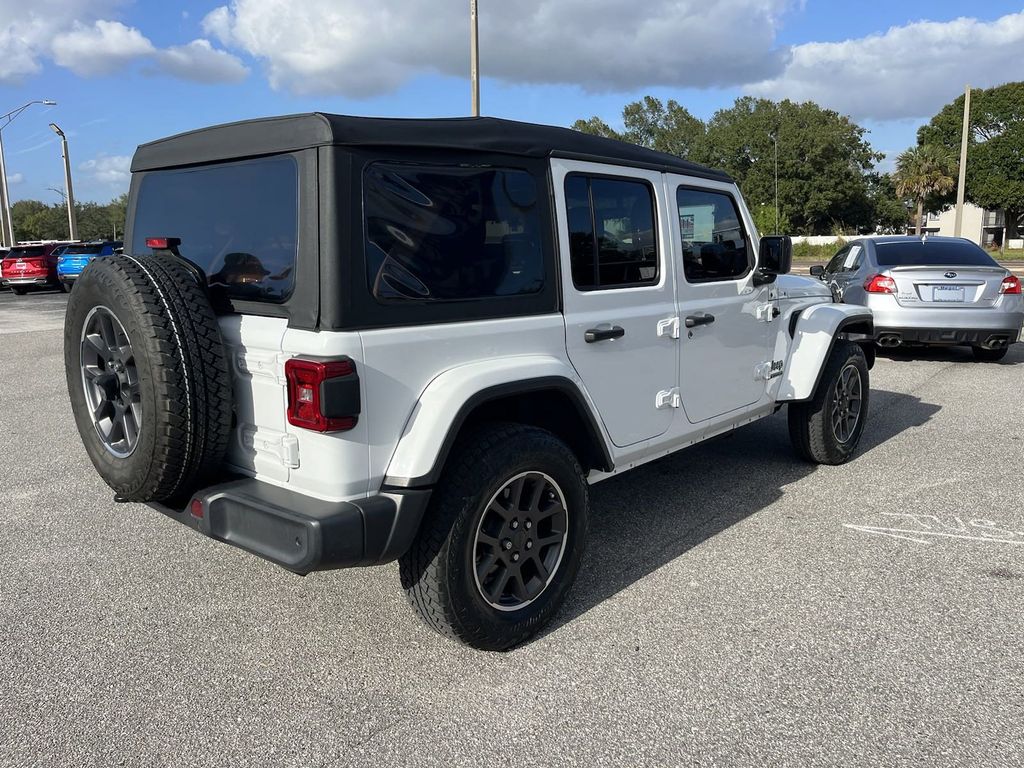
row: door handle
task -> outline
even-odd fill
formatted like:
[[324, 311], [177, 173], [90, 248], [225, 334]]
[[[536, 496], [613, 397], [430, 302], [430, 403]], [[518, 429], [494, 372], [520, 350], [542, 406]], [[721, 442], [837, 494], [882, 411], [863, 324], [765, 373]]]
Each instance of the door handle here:
[[715, 317], [708, 313], [700, 313], [702, 314], [687, 316], [685, 319], [685, 325], [687, 328], [691, 328], [702, 325], [709, 325], [715, 321]]
[[620, 338], [625, 335], [624, 328], [617, 326], [611, 326], [604, 328], [596, 328], [588, 329], [585, 333], [585, 339], [586, 343], [593, 343], [606, 340], [611, 340]]

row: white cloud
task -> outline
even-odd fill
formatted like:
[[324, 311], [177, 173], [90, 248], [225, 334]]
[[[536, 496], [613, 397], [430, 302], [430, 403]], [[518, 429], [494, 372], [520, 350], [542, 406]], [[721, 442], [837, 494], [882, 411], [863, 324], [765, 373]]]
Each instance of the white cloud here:
[[971, 18], [961, 18], [947, 22], [917, 22], [859, 39], [833, 43], [808, 43], [792, 47], [790, 61], [782, 75], [746, 86], [749, 92], [773, 98], [788, 98], [799, 101], [812, 100], [858, 119], [871, 118], [882, 120], [930, 116], [960, 93], [968, 82], [974, 87], [988, 87], [1008, 81], [1024, 79], [1024, 11], [987, 22]]
[[224, 83], [239, 82], [247, 77], [249, 70], [238, 58], [222, 50], [214, 49], [207, 39], [197, 39], [186, 45], [171, 47], [158, 53], [157, 58], [161, 71], [181, 79], [204, 83]]
[[184, 45], [159, 50], [140, 30], [109, 18], [127, 4], [125, 0], [0, 0], [0, 84], [16, 85], [40, 71], [43, 60], [47, 58], [81, 76], [89, 77], [113, 74], [140, 60], [155, 62], [157, 72], [197, 82], [237, 82], [249, 72], [240, 60], [225, 51], [214, 49], [207, 40], [200, 39]]
[[[774, 44], [777, 21], [793, 0], [649, 0], [645, 3], [622, 0], [523, 0], [483, 5], [481, 20], [481, 63], [483, 75], [511, 82], [578, 84], [590, 90], [627, 90], [658, 85], [708, 87], [733, 85], [780, 72], [786, 61]], [[234, 0], [208, 13], [202, 25], [207, 34], [265, 61], [271, 86], [301, 93], [323, 92], [367, 96], [395, 89], [423, 71], [462, 76], [468, 72], [468, 4], [453, 2], [430, 3], [414, 0], [368, 3], [363, 0], [305, 0], [302, 4], [281, 0]]]
[[76, 21], [86, 24], [114, 11], [122, 4], [122, 0], [33, 0], [29, 3], [22, 0], [0, 0], [0, 83], [17, 85], [27, 76], [37, 73], [41, 68], [41, 57], [49, 55], [54, 35], [71, 28]]
[[24, 180], [24, 175], [20, 173], [7, 174], [7, 181], [9, 185], [14, 185], [22, 183]]
[[110, 74], [121, 69], [128, 63], [139, 58], [152, 55], [155, 51], [153, 44], [137, 29], [114, 21], [99, 20], [89, 27], [76, 23], [70, 31], [58, 34], [53, 39], [53, 57], [55, 62], [79, 75], [87, 77]]
[[97, 182], [109, 184], [127, 185], [130, 177], [131, 156], [110, 156], [101, 154], [95, 158], [87, 161], [79, 165], [79, 170], [86, 173]]

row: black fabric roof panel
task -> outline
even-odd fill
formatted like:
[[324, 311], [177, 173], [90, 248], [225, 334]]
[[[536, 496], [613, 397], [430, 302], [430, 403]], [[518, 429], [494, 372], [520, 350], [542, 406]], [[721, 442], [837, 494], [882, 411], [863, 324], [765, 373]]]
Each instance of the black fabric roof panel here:
[[204, 128], [141, 145], [133, 156], [132, 172], [265, 155], [327, 145], [380, 147], [397, 146], [431, 149], [482, 151], [532, 157], [557, 156], [644, 167], [731, 182], [726, 174], [669, 155], [626, 143], [562, 128], [487, 117], [426, 119], [374, 118], [313, 113], [302, 115], [259, 119]]

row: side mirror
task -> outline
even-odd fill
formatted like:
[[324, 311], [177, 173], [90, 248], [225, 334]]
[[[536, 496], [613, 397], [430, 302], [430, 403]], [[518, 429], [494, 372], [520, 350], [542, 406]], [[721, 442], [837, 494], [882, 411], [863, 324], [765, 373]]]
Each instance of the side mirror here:
[[824, 266], [820, 265], [814, 265], [810, 267], [809, 272], [810, 275], [816, 277], [821, 278], [825, 275], [825, 270]]
[[757, 286], [773, 282], [778, 274], [787, 274], [791, 270], [792, 256], [792, 239], [788, 236], [764, 236], [760, 240], [757, 269], [753, 280]]

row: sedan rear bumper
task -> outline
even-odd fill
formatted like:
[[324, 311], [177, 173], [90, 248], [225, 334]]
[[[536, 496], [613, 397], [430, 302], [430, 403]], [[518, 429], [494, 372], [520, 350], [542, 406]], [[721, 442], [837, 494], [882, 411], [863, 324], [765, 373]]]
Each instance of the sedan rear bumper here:
[[882, 347], [893, 347], [905, 343], [944, 345], [959, 345], [980, 346], [993, 349], [1003, 348], [1020, 340], [1021, 327], [974, 329], [950, 328], [911, 328], [895, 326], [875, 326], [875, 341]]

